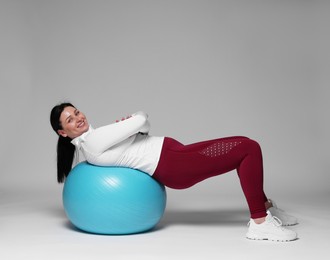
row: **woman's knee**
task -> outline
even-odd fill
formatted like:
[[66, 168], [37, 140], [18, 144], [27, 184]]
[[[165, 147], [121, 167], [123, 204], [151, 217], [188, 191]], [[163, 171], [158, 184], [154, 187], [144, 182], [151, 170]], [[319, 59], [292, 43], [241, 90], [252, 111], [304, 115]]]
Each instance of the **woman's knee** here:
[[248, 147], [249, 151], [253, 152], [257, 152], [261, 153], [261, 147], [259, 143], [255, 140], [251, 139], [248, 139], [244, 141]]

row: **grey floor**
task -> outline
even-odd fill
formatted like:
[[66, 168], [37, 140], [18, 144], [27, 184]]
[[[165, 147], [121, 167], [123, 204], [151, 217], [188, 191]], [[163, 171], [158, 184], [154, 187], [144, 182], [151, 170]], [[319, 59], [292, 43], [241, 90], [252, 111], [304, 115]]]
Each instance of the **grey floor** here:
[[310, 259], [314, 257], [320, 259], [329, 253], [330, 211], [328, 202], [329, 194], [320, 194], [312, 196], [307, 194], [297, 194], [289, 199], [282, 199], [281, 206], [299, 218], [300, 223], [292, 228], [299, 233], [299, 239], [293, 242], [281, 243], [263, 241], [252, 241], [245, 239], [245, 235], [248, 213], [241, 195], [230, 194], [230, 203], [222, 199], [221, 203], [212, 201], [212, 197], [209, 193], [202, 199], [198, 197], [194, 198], [194, 191], [186, 192], [169, 191], [167, 208], [163, 218], [157, 227], [153, 231], [141, 234], [125, 236], [110, 236], [86, 234], [75, 229], [67, 219], [62, 207], [60, 189], [56, 192], [18, 192], [0, 191], [0, 259], [127, 259], [205, 259], [278, 259]]

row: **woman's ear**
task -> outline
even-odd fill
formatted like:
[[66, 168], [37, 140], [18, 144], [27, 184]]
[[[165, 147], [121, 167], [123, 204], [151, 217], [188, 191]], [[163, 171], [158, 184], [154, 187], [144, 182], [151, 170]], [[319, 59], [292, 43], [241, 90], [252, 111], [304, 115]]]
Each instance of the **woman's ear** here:
[[57, 133], [63, 137], [67, 137], [68, 136], [64, 130], [58, 130]]

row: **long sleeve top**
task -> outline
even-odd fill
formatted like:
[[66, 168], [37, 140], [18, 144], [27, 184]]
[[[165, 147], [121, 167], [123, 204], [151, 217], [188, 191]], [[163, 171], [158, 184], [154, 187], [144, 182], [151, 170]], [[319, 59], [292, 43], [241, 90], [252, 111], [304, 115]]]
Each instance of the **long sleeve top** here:
[[90, 124], [89, 130], [78, 137], [74, 138], [71, 142], [75, 145], [76, 148], [81, 150], [87, 161], [92, 164], [102, 166], [117, 166], [128, 167], [141, 170], [151, 175], [153, 174], [157, 167], [163, 145], [164, 137], [157, 137], [148, 135], [150, 127], [147, 114], [143, 112], [137, 112], [127, 119], [122, 121], [94, 129]]

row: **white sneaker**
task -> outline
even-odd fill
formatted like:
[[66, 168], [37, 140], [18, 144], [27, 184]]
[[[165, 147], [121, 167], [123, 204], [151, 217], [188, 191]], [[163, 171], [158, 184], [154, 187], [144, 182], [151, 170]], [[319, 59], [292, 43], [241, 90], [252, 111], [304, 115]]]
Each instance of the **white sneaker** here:
[[268, 210], [267, 213], [266, 219], [263, 223], [259, 224], [256, 224], [253, 219], [250, 220], [248, 225], [249, 227], [246, 237], [249, 239], [258, 240], [267, 240], [283, 242], [287, 241], [291, 241], [297, 239], [297, 233], [293, 231], [286, 228], [282, 227], [282, 222], [276, 217], [272, 216], [270, 212]]
[[271, 212], [272, 216], [275, 216], [281, 220], [283, 226], [290, 226], [298, 224], [298, 222], [297, 218], [288, 214], [283, 210], [277, 207], [277, 206], [274, 201], [270, 200], [273, 206], [268, 209]]

